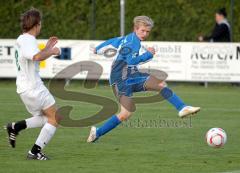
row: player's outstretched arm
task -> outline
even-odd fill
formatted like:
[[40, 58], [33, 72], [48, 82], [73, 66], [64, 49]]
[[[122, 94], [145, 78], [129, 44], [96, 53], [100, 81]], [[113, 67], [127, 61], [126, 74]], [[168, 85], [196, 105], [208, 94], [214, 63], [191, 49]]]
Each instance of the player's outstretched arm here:
[[58, 40], [58, 38], [56, 37], [50, 37], [47, 43], [45, 48], [35, 55], [33, 57], [33, 61], [42, 61], [48, 58], [53, 55], [59, 55], [60, 53], [60, 49], [54, 46], [57, 44]]
[[112, 38], [104, 42], [99, 45], [94, 49], [94, 53], [97, 54], [101, 55], [104, 54], [105, 51], [110, 48], [117, 49], [119, 46], [121, 42], [122, 38], [123, 37], [114, 37], [116, 38]]
[[[133, 58], [133, 56], [134, 52], [129, 53], [126, 57], [126, 60], [128, 65], [137, 65], [137, 64], [146, 62], [153, 58], [153, 56], [155, 53], [155, 52], [154, 48], [148, 48], [146, 52], [139, 56]], [[128, 49], [132, 47], [130, 47], [129, 48], [130, 44], [129, 46], [128, 44]], [[133, 51], [133, 48], [132, 49]]]

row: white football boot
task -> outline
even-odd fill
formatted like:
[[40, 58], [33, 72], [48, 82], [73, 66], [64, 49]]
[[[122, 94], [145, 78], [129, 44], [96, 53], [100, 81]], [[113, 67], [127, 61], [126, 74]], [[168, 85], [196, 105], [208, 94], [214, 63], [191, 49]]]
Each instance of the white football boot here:
[[200, 107], [186, 106], [184, 107], [180, 110], [178, 114], [180, 118], [184, 118], [195, 114], [200, 111], [201, 108]]
[[97, 137], [97, 133], [96, 135], [97, 128], [94, 126], [92, 126], [90, 132], [89, 136], [87, 140], [88, 143], [95, 142], [98, 138]]

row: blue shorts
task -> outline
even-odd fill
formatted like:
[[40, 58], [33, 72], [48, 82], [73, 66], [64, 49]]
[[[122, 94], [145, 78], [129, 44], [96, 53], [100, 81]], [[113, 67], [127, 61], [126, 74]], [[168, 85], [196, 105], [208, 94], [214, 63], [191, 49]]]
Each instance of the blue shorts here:
[[146, 73], [137, 72], [130, 75], [129, 75], [127, 79], [123, 80], [113, 83], [113, 85], [115, 88], [116, 94], [117, 96], [121, 96], [123, 95], [129, 97], [131, 97], [135, 91], [136, 92], [146, 91], [145, 86], [145, 84], [148, 79], [150, 75], [147, 73]]

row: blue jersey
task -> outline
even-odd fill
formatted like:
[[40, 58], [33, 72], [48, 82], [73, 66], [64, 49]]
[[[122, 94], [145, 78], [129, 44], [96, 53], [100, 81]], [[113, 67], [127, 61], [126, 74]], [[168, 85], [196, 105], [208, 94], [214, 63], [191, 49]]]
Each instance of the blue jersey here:
[[126, 36], [113, 38], [106, 41], [96, 47], [96, 51], [98, 54], [105, 53], [103, 52], [110, 48], [114, 49], [117, 51], [114, 62], [113, 61], [110, 77], [110, 85], [115, 84], [125, 80], [135, 73], [138, 73], [138, 69], [137, 66], [141, 63], [143, 63], [152, 59], [153, 55], [153, 54], [142, 47], [140, 39], [138, 38], [135, 32], [134, 32], [127, 35]]

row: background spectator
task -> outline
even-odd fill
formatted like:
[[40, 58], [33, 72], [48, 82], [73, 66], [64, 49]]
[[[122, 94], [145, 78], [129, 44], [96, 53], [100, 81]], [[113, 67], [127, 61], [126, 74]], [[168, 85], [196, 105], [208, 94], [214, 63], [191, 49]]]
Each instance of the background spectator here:
[[216, 12], [215, 17], [216, 23], [211, 35], [209, 36], [199, 36], [198, 39], [200, 41], [220, 42], [231, 42], [231, 37], [230, 30], [231, 32], [230, 25], [228, 22], [226, 17], [227, 17], [226, 9], [225, 8], [221, 8]]

